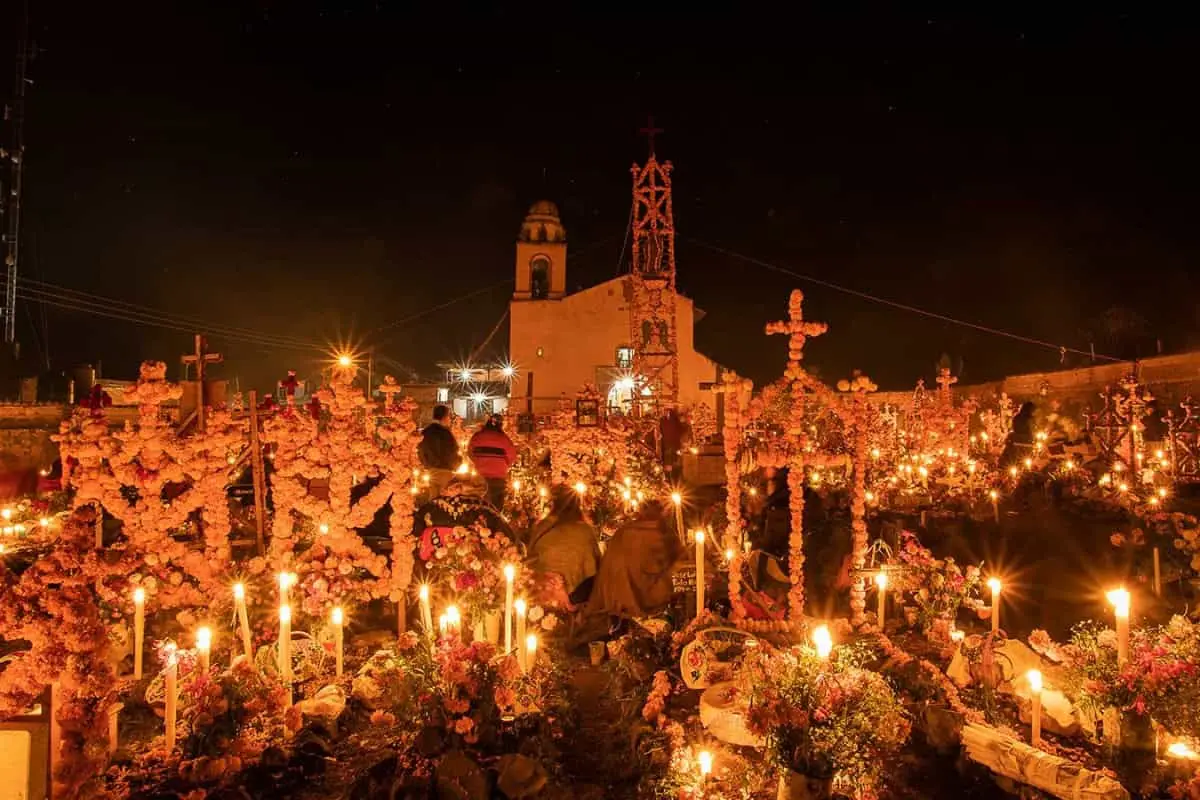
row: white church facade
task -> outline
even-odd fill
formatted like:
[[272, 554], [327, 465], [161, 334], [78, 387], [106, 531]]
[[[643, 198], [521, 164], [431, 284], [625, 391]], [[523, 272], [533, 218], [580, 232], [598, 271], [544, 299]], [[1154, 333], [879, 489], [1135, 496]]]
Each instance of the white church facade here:
[[[573, 399], [586, 383], [595, 385], [610, 408], [628, 411], [634, 386], [631, 312], [632, 280], [627, 274], [572, 294], [566, 294], [567, 236], [555, 204], [543, 200], [530, 207], [516, 245], [515, 290], [510, 306], [510, 358], [520, 372], [511, 387], [511, 407], [521, 412], [526, 409], [531, 374], [533, 413], [553, 412], [563, 394]], [[676, 293], [675, 306], [678, 367], [678, 403], [683, 409], [701, 403], [716, 407], [709, 387], [720, 378], [720, 365], [694, 349], [694, 324], [704, 316], [691, 299]]]

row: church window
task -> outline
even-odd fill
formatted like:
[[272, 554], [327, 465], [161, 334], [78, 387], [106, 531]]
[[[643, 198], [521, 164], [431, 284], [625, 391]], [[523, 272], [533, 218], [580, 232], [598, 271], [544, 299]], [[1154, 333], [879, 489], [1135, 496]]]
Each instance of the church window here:
[[626, 346], [617, 347], [616, 356], [616, 366], [621, 369], [632, 369], [634, 358], [634, 348]]
[[546, 299], [550, 292], [550, 282], [551, 262], [545, 255], [537, 255], [530, 262], [530, 282], [531, 298], [536, 299]]
[[448, 387], [438, 387], [436, 395], [436, 402], [441, 403], [448, 403], [450, 399]]

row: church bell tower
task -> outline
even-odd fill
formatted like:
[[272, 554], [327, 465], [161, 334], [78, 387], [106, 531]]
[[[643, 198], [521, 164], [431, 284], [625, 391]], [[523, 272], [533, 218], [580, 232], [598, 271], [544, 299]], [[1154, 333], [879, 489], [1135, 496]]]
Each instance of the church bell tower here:
[[554, 203], [543, 200], [533, 204], [523, 222], [516, 246], [515, 287], [513, 299], [518, 301], [541, 300], [558, 300], [564, 296], [566, 284], [565, 278], [567, 247], [566, 232]]

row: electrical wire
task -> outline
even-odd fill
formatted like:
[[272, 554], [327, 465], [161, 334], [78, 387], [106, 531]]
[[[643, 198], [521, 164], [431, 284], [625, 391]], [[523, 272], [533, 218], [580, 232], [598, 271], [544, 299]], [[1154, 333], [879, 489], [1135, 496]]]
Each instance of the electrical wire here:
[[17, 288], [18, 297], [28, 301], [41, 303], [60, 309], [88, 314], [144, 326], [163, 328], [185, 332], [210, 334], [227, 340], [250, 344], [267, 349], [328, 351], [328, 347], [316, 342], [303, 343], [277, 340], [266, 336], [248, 335], [244, 333], [233, 333], [215, 326], [186, 323], [182, 324], [168, 320], [118, 309], [107, 309], [96, 304], [23, 288]]
[[680, 237], [680, 239], [708, 250], [782, 274], [856, 297], [901, 310], [997, 336], [1051, 349], [1061, 354], [1071, 353], [1118, 363], [1126, 360], [1103, 354], [1085, 351], [963, 320], [884, 298], [807, 275], [722, 247], [689, 237]]
[[437, 311], [445, 309], [458, 303], [492, 291], [501, 286], [513, 283], [513, 279], [509, 278], [479, 289], [466, 293], [439, 304], [386, 324], [375, 329], [367, 336], [374, 336], [385, 331], [407, 324]]
[[499, 320], [479, 346], [474, 349], [467, 359], [468, 364], [473, 364], [480, 352], [484, 350], [491, 341], [509, 315], [510, 308], [506, 307]]
[[234, 334], [310, 346], [313, 342], [296, 337], [266, 333], [252, 329], [225, 324], [215, 324], [201, 318], [191, 315], [165, 311], [152, 307], [95, 294], [88, 292], [28, 278], [23, 278], [18, 281], [18, 291], [25, 290], [84, 304], [101, 307], [107, 310], [114, 307], [145, 316], [162, 319], [173, 323], [209, 329], [215, 333], [217, 329]]

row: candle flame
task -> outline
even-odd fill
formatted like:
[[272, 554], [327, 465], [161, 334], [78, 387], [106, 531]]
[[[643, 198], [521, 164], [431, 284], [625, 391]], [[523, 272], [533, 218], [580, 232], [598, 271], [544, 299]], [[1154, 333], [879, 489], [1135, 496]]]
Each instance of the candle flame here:
[[514, 610], [519, 615], [524, 616], [526, 612], [526, 600], [522, 597], [516, 599], [514, 602]]
[[537, 634], [531, 633], [526, 636], [526, 648], [529, 653], [535, 653], [538, 647], [538, 639]]
[[211, 649], [212, 633], [211, 629], [205, 625], [196, 630], [195, 636], [197, 649], [201, 651], [207, 651]]
[[706, 776], [710, 774], [712, 770], [713, 760], [713, 755], [710, 751], [702, 750], [697, 755], [697, 759], [700, 772], [702, 776]]
[[342, 626], [344, 623], [344, 613], [342, 608], [339, 606], [333, 608], [331, 612], [331, 623], [335, 626]]
[[1036, 694], [1040, 694], [1043, 690], [1043, 677], [1041, 672], [1036, 669], [1032, 669], [1027, 672], [1026, 676], [1032, 691]]
[[507, 582], [511, 583], [515, 577], [515, 568], [513, 564], [505, 564], [503, 568], [503, 573]]
[[829, 657], [833, 646], [833, 640], [829, 629], [827, 625], [822, 624], [815, 629], [812, 634], [812, 639], [819, 657], [825, 659]]
[[725, 557], [726, 561], [732, 561], [734, 557], [735, 553], [734, 549], [728, 547], [725, 551]]
[[673, 492], [670, 496], [671, 502], [677, 506], [681, 505], [682, 501], [682, 497], [681, 493], [677, 492]]
[[886, 573], [881, 571], [875, 575], [874, 580], [876, 584], [881, 590], [886, 588], [888, 584], [888, 577]]
[[1112, 590], [1106, 592], [1106, 597], [1108, 601], [1113, 607], [1117, 616], [1128, 616], [1130, 609], [1130, 594], [1124, 587]]
[[702, 530], [697, 530], [694, 534], [695, 540], [699, 545], [703, 545], [705, 540], [705, 532]]
[[461, 615], [457, 606], [452, 605], [446, 608], [446, 618], [448, 623], [457, 627], [461, 624]]
[[419, 588], [419, 598], [423, 601], [428, 601], [430, 594], [430, 590], [428, 584], [422, 584]]
[[988, 579], [987, 584], [993, 593], [995, 594], [1000, 592], [1002, 587], [1002, 581], [997, 577], [992, 577]]
[[1191, 760], [1195, 760], [1200, 757], [1186, 742], [1178, 741], [1171, 744], [1167, 749], [1167, 753], [1173, 757]]
[[576, 492], [581, 495], [585, 494], [587, 490], [587, 485], [582, 482], [578, 482], [573, 486]]
[[243, 583], [235, 583], [232, 588], [233, 593], [235, 600], [244, 600], [245, 596], [245, 588]]
[[292, 610], [290, 605], [281, 605], [279, 609], [279, 618], [281, 623], [290, 623], [292, 618]]
[[145, 591], [141, 586], [134, 588], [133, 597], [134, 603], [137, 605], [142, 605], [145, 601]]

